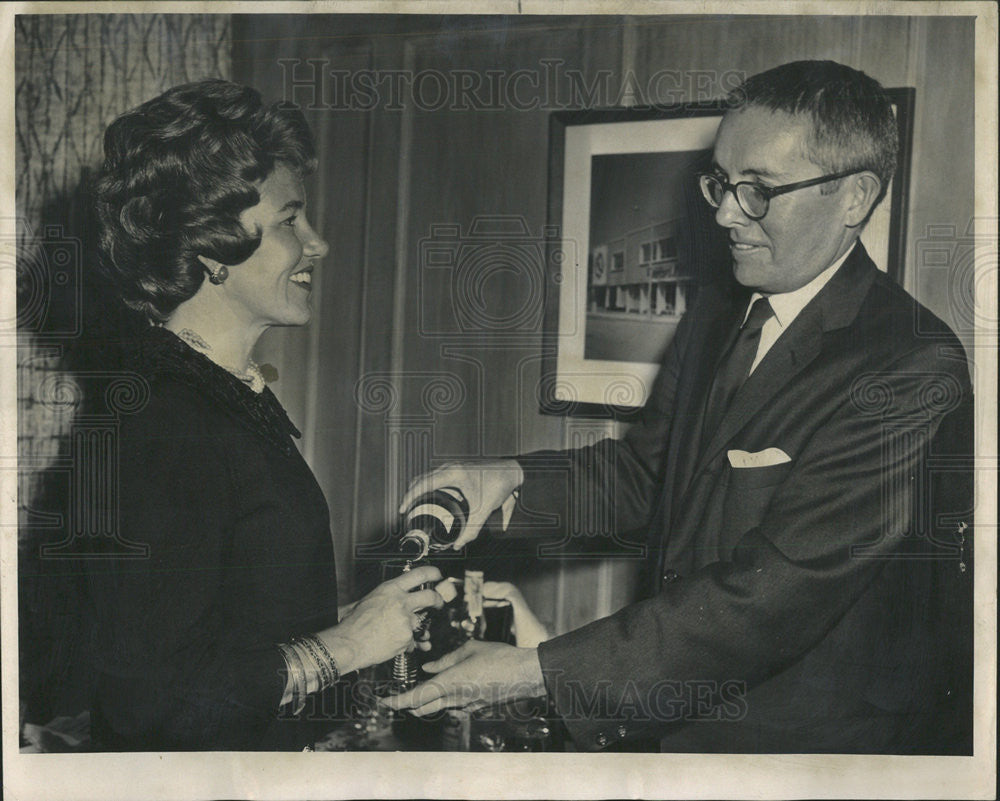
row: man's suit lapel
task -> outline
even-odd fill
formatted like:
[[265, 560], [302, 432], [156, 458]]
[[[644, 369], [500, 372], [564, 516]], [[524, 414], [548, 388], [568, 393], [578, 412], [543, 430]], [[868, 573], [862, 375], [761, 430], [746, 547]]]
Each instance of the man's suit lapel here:
[[790, 328], [774, 345], [737, 393], [715, 432], [710, 434], [705, 449], [699, 454], [698, 469], [710, 462], [738, 431], [744, 427], [757, 411], [769, 401], [818, 355], [821, 348], [823, 331], [816, 314], [810, 314], [808, 309], [803, 311]]
[[[672, 437], [666, 463], [673, 472], [673, 481], [668, 483], [668, 490], [667, 501], [670, 506], [681, 498], [691, 479], [698, 460], [705, 409], [705, 400], [711, 387], [716, 365], [737, 336], [740, 316], [744, 313], [750, 295], [738, 288], [721, 295], [717, 309], [712, 309], [700, 329], [700, 335], [693, 345], [686, 363], [689, 368], [684, 375], [687, 380], [681, 382], [676, 402], [677, 414], [674, 419], [683, 421], [679, 436]], [[704, 365], [711, 365], [710, 369], [697, 369]]]
[[[701, 448], [687, 437], [694, 465], [681, 486], [686, 489], [696, 474], [707, 466], [744, 426], [821, 352], [824, 333], [849, 325], [854, 319], [875, 276], [876, 268], [859, 242], [840, 270], [806, 307], [777, 341], [738, 392], [716, 431], [707, 433], [706, 446]], [[710, 375], [700, 395], [691, 398], [693, 403], [701, 403], [702, 408], [711, 379]]]

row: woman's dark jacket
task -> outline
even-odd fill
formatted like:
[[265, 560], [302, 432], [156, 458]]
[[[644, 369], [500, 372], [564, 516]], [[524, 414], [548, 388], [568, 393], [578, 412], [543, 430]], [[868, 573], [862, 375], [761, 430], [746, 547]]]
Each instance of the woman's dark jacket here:
[[290, 438], [299, 435], [269, 388], [259, 394], [164, 329], [150, 329], [125, 360], [126, 373], [140, 388], [129, 401], [134, 411], [118, 414], [117, 446], [119, 470], [116, 502], [107, 510], [120, 540], [113, 548], [140, 556], [80, 560], [92, 677], [92, 736], [96, 747], [107, 750], [171, 750], [300, 748], [312, 738], [298, 721], [278, 714], [285, 683], [284, 661], [276, 644], [337, 622], [337, 586], [327, 507], [320, 487]]

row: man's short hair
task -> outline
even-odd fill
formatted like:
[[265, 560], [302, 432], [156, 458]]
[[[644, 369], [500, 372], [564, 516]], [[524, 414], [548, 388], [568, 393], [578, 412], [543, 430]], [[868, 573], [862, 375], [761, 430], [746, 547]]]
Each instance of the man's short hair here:
[[260, 232], [247, 232], [239, 220], [242, 212], [260, 202], [259, 186], [280, 163], [302, 176], [314, 170], [316, 160], [312, 136], [301, 111], [281, 104], [265, 105], [255, 89], [226, 81], [212, 79], [175, 87], [116, 118], [104, 134], [105, 160], [95, 185], [101, 267], [126, 305], [155, 322], [165, 322], [179, 304], [194, 296], [206, 276], [199, 255], [230, 265], [245, 261], [260, 246]]
[[880, 83], [862, 72], [832, 61], [807, 60], [788, 63], [752, 76], [730, 93], [727, 99], [730, 108], [760, 107], [795, 115], [808, 114], [813, 122], [808, 157], [815, 163], [830, 173], [854, 169], [871, 170], [879, 179], [881, 188], [873, 209], [884, 197], [896, 167], [898, 147], [897, 125], [890, 101]]

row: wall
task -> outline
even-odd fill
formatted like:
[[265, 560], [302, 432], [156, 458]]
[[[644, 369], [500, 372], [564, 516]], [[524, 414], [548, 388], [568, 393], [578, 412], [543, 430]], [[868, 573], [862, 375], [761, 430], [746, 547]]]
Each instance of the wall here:
[[228, 16], [151, 14], [142, 16], [81, 14], [77, 15], [21, 15], [15, 18], [16, 93], [15, 97], [18, 319], [18, 407], [19, 507], [23, 516], [31, 506], [35, 475], [48, 464], [58, 449], [60, 434], [68, 429], [73, 410], [61, 402], [57, 379], [67, 353], [83, 335], [83, 323], [97, 311], [86, 306], [94, 299], [87, 291], [93, 261], [86, 184], [102, 158], [103, 129], [122, 112], [176, 84], [208, 77], [230, 77], [230, 21]]
[[[830, 58], [858, 66], [888, 86], [916, 87], [915, 129], [905, 286], [972, 341], [953, 290], [953, 270], [920, 264], [927, 230], [963, 233], [973, 214], [973, 88], [971, 59], [957, 60], [955, 54], [972, 52], [972, 20], [892, 17], [686, 17], [500, 18], [238, 16], [234, 18], [234, 75], [273, 96], [291, 95], [305, 106], [318, 135], [323, 156], [312, 189], [314, 215], [333, 248], [316, 285], [316, 320], [305, 330], [269, 335], [263, 351], [283, 372], [276, 388], [305, 432], [305, 449], [331, 504], [344, 586], [351, 592], [355, 549], [378, 539], [392, 522], [392, 504], [408, 476], [440, 460], [586, 443], [615, 430], [607, 422], [540, 415], [537, 392], [543, 343], [540, 323], [529, 314], [539, 285], [524, 255], [541, 237], [546, 220], [549, 112], [556, 108], [705, 99], [722, 95], [727, 80], [799, 58]], [[493, 561], [491, 575], [517, 579], [542, 618], [560, 632], [619, 607], [631, 598], [634, 561], [564, 560], [559, 571], [533, 560]], [[563, 71], [578, 70], [585, 89], [606, 69], [609, 92], [594, 100], [552, 97], [532, 106], [530, 75], [544, 81], [557, 60]], [[404, 82], [424, 73], [423, 96], [404, 91], [395, 99], [362, 91], [349, 103], [344, 81], [364, 70], [396, 71]], [[520, 70], [529, 76], [516, 90], [476, 111], [461, 91], [439, 105], [435, 74], [481, 89]], [[493, 258], [501, 241], [518, 244], [492, 268], [484, 261], [481, 280], [463, 296], [452, 295], [459, 266]], [[455, 267], [434, 267], [427, 259], [427, 246], [442, 243], [454, 253]], [[489, 215], [505, 215], [511, 240], [474, 227]], [[665, 69], [668, 79], [649, 86], [650, 77]]]

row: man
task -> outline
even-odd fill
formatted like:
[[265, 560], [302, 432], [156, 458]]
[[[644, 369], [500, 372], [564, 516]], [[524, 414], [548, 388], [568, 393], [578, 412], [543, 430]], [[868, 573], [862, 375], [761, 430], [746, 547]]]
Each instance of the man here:
[[[658, 738], [661, 750], [699, 752], [971, 753], [971, 577], [968, 515], [972, 395], [964, 352], [949, 328], [877, 270], [857, 238], [888, 186], [896, 163], [897, 136], [891, 107], [877, 81], [833, 62], [797, 62], [754, 76], [735, 92], [718, 131], [712, 173], [700, 178], [703, 192], [729, 234], [735, 285], [707, 286], [678, 328], [641, 418], [622, 439], [563, 454], [536, 453], [496, 463], [448, 465], [416, 480], [403, 503], [430, 486], [458, 486], [477, 510], [457, 548], [474, 537], [486, 514], [517, 496], [511, 529], [539, 512], [556, 516], [552, 533], [567, 532], [576, 486], [611, 503], [619, 531], [646, 528], [648, 558], [656, 576], [649, 599], [529, 650], [474, 643], [430, 666], [436, 677], [391, 703], [426, 715], [444, 706], [474, 705], [521, 695], [550, 694], [578, 748], [600, 749], [646, 737]], [[557, 457], [567, 466], [561, 473], [551, 469]]]

